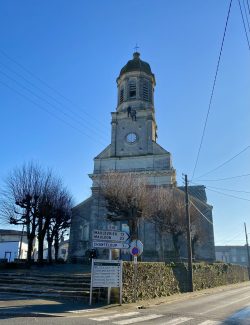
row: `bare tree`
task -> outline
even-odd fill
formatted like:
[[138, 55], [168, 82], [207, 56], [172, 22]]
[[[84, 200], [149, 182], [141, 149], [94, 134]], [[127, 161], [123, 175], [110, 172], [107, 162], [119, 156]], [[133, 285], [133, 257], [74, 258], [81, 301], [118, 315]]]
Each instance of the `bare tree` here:
[[41, 168], [38, 164], [29, 163], [23, 165], [21, 168], [17, 168], [10, 172], [4, 182], [4, 187], [1, 196], [1, 205], [0, 209], [1, 217], [5, 219], [9, 223], [15, 225], [24, 225], [26, 228], [28, 243], [28, 251], [27, 258], [29, 263], [31, 263], [33, 244], [36, 234], [36, 230], [38, 225], [39, 205], [39, 197], [41, 196], [43, 185], [45, 175]]
[[55, 257], [55, 261], [59, 260], [58, 259], [59, 243], [60, 238], [70, 226], [71, 218], [72, 202], [72, 198], [67, 189], [60, 187], [56, 187], [53, 196], [53, 201], [51, 214], [51, 218], [49, 226], [47, 230], [48, 252], [48, 260], [51, 264], [52, 260], [52, 245], [54, 241]]
[[[30, 162], [10, 172], [4, 182], [4, 186], [0, 198], [0, 211], [1, 217], [9, 223], [15, 225], [22, 225], [26, 228], [28, 243], [28, 250], [27, 259], [30, 264], [32, 256], [33, 243], [37, 234], [38, 239], [38, 261], [42, 264], [43, 258], [43, 247], [45, 235], [49, 226], [55, 215], [55, 210], [59, 208], [59, 202], [55, 203], [55, 197], [56, 189], [61, 192], [65, 191], [62, 185], [62, 181], [49, 170], [44, 170], [37, 164]], [[65, 225], [64, 221], [61, 222]]]
[[[167, 234], [170, 234], [176, 257], [180, 255], [180, 237], [184, 234], [186, 230], [185, 213], [185, 198], [183, 192], [174, 187], [156, 187], [151, 194], [151, 201], [155, 203], [151, 206], [153, 207], [149, 213], [151, 222], [155, 223], [162, 238]], [[162, 251], [164, 246], [162, 242]]]
[[138, 220], [143, 216], [147, 209], [147, 195], [148, 189], [144, 178], [132, 173], [113, 172], [109, 172], [100, 177], [98, 183], [101, 193], [104, 198], [106, 202], [106, 207], [109, 212], [109, 218], [113, 220], [128, 220], [130, 230], [131, 240], [138, 238]]

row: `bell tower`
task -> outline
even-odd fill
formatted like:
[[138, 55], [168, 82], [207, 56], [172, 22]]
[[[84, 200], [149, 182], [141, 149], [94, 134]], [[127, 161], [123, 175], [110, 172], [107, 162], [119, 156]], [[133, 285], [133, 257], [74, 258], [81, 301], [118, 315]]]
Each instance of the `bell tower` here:
[[153, 142], [156, 142], [157, 133], [156, 135], [157, 126], [155, 121], [154, 98], [155, 77], [151, 70], [150, 65], [140, 59], [140, 53], [134, 52], [132, 60], [128, 61], [126, 65], [122, 68], [117, 79], [117, 89], [118, 91], [116, 112], [112, 112], [112, 121], [111, 156], [114, 157], [118, 157], [142, 155], [153, 154]]
[[115, 111], [111, 113], [111, 142], [94, 160], [94, 171], [90, 176], [93, 181], [92, 191], [98, 190], [98, 182], [99, 176], [110, 171], [125, 172], [135, 173], [135, 177], [145, 177], [150, 185], [161, 186], [176, 185], [176, 177], [175, 170], [172, 165], [171, 154], [156, 142], [157, 136], [157, 126], [155, 118], [154, 95], [154, 89], [156, 84], [154, 75], [149, 64], [140, 58], [140, 53], [134, 52], [133, 57], [120, 71], [118, 78], [116, 79], [117, 87], [117, 105]]

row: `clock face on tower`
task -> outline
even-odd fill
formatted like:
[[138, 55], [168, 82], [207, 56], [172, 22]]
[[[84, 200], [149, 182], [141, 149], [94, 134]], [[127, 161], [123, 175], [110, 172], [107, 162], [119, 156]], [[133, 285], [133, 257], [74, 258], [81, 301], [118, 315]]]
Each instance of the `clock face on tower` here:
[[129, 133], [128, 135], [127, 133], [126, 140], [128, 143], [134, 143], [137, 139], [137, 135], [134, 133]]

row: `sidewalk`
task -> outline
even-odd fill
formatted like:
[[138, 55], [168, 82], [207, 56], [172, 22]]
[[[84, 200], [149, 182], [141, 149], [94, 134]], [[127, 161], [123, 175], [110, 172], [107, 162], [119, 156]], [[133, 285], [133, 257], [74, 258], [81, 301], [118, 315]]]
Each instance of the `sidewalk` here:
[[70, 317], [103, 314], [118, 311], [123, 311], [134, 310], [142, 308], [147, 308], [158, 305], [171, 303], [182, 300], [191, 299], [200, 296], [227, 290], [231, 288], [238, 288], [248, 286], [250, 285], [249, 281], [236, 284], [197, 291], [192, 293], [176, 294], [172, 296], [164, 297], [143, 301], [139, 301], [136, 303], [120, 305], [111, 305], [107, 306], [99, 305], [93, 305], [91, 308], [88, 304], [77, 301], [50, 299], [40, 299], [24, 298], [17, 295], [16, 296], [5, 294], [0, 294], [0, 319], [18, 317]]

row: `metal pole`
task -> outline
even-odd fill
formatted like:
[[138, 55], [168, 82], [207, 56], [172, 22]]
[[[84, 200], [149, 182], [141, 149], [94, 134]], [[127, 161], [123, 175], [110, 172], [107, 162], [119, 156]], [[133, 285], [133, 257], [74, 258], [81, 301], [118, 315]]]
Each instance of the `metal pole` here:
[[137, 300], [137, 261], [138, 263], [137, 258], [137, 256], [134, 256], [134, 287], [133, 285], [134, 289], [134, 302], [138, 301]]
[[123, 263], [124, 262], [120, 261], [120, 298], [119, 296], [120, 305], [122, 305], [122, 292], [123, 288], [122, 277]]
[[193, 292], [193, 275], [192, 256], [192, 250], [191, 239], [190, 222], [189, 205], [188, 188], [188, 184], [187, 175], [185, 175], [185, 196], [186, 214], [187, 232], [187, 242], [188, 260], [188, 273], [189, 287], [189, 291], [192, 292]]
[[94, 271], [93, 267], [94, 263], [93, 265], [94, 262], [92, 258], [91, 274], [91, 279], [90, 292], [90, 296], [89, 303], [90, 307], [92, 305], [92, 301], [93, 287], [93, 269]]
[[250, 278], [250, 257], [249, 250], [248, 237], [246, 225], [246, 223], [244, 223], [245, 230], [246, 242], [247, 253], [248, 261], [248, 270], [249, 280]]
[[[111, 291], [111, 287], [108, 287], [108, 293], [107, 300], [107, 304], [110, 304]], [[112, 249], [109, 249], [109, 261], [113, 260], [112, 259]]]

